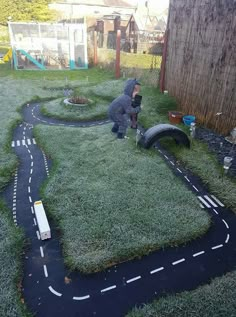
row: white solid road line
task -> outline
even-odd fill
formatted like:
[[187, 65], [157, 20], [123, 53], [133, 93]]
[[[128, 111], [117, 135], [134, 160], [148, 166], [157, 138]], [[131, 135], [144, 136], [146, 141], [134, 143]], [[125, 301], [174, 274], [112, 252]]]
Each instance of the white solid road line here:
[[90, 295], [85, 295], [87, 296], [78, 297], [74, 296], [73, 299], [74, 300], [84, 300], [90, 298]]
[[198, 252], [194, 254], [193, 253], [193, 257], [196, 257], [205, 253], [205, 251], [202, 251]]
[[198, 188], [196, 186], [192, 185], [193, 188], [198, 192], [199, 192]]
[[53, 286], [50, 286], [48, 287], [51, 292], [55, 295], [61, 297], [62, 295], [62, 294], [56, 291], [51, 287]]
[[164, 270], [164, 267], [160, 267], [158, 268], [151, 271], [150, 270], [150, 274], [153, 274], [158, 272]]
[[47, 266], [45, 265], [43, 266], [44, 270], [44, 272], [46, 279], [48, 276]]
[[172, 265], [176, 265], [185, 261], [185, 258], [183, 258], [174, 262], [172, 262]]
[[126, 281], [126, 283], [130, 283], [135, 281], [141, 279], [141, 276], [137, 276], [133, 278]]
[[116, 285], [113, 285], [111, 286], [101, 290], [101, 293], [103, 293], [111, 290], [116, 288]]

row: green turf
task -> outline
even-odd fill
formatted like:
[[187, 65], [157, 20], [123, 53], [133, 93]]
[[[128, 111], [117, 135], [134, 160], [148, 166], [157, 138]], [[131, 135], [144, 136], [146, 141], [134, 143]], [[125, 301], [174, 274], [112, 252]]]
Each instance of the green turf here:
[[88, 98], [90, 101], [87, 106], [65, 105], [64, 101], [66, 97], [54, 100], [50, 102], [45, 102], [41, 110], [42, 114], [47, 116], [70, 121], [80, 120], [81, 121], [87, 121], [92, 120], [103, 119], [107, 118], [107, 114], [108, 106], [114, 98], [114, 96], [117, 96], [121, 94], [124, 88], [124, 84], [123, 80], [115, 80], [111, 81], [105, 81], [101, 83], [97, 84], [93, 84], [89, 82], [84, 83], [79, 85], [72, 90], [71, 91], [72, 96], [82, 96]]
[[206, 285], [200, 287], [195, 290], [181, 293], [174, 295], [161, 298], [150, 304], [146, 304], [141, 308], [135, 308], [125, 316], [128, 317], [199, 317], [235, 317], [236, 315], [235, 288], [236, 290], [236, 271], [229, 273], [222, 277], [216, 278]]
[[146, 254], [154, 250], [169, 246], [175, 246], [197, 237], [207, 231], [210, 219], [200, 207], [197, 198], [184, 185], [180, 180], [175, 177], [158, 154], [137, 148], [133, 138], [129, 140], [118, 140], [110, 132], [110, 125], [90, 128], [68, 128], [41, 126], [36, 127], [37, 143], [41, 143], [56, 164], [56, 169], [50, 179], [44, 193], [44, 204], [56, 219], [62, 233], [63, 248], [67, 263], [72, 267], [84, 272], [97, 271], [113, 264]]
[[1, 283], [0, 292], [0, 316], [5, 317], [9, 317], [28, 316], [25, 310], [25, 308], [21, 303], [20, 292], [21, 276], [21, 272], [22, 268], [20, 259], [22, 254], [22, 250], [24, 243], [24, 238], [23, 234], [21, 230], [15, 227], [10, 217], [9, 211], [0, 199], [0, 211], [1, 215], [0, 220], [0, 264], [0, 285]]
[[[32, 71], [11, 71], [8, 64], [0, 65], [1, 104], [0, 112], [0, 188], [4, 187], [10, 179], [18, 162], [10, 146], [12, 138], [12, 128], [21, 118], [16, 110], [23, 104], [37, 96], [44, 98], [63, 98], [60, 91], [53, 91], [44, 89], [50, 87], [71, 87], [86, 86], [85, 82], [90, 81], [96, 92], [96, 83], [101, 82], [96, 94], [109, 102], [110, 98], [115, 97], [121, 91], [115, 87], [110, 94], [107, 89], [102, 89], [104, 81], [111, 79], [114, 74], [98, 68], [86, 71], [54, 71], [50, 72]], [[0, 316], [25, 316], [19, 301], [19, 295], [15, 286], [20, 279], [20, 267], [19, 260], [22, 247], [19, 243], [22, 238], [21, 233], [15, 228], [1, 204], [0, 231], [7, 239], [2, 239], [0, 261], [7, 268], [6, 261], [12, 264], [13, 274], [9, 274], [2, 268], [0, 275], [1, 290], [0, 295]], [[183, 303], [182, 299], [178, 301], [176, 306], [171, 306], [175, 300], [167, 301], [164, 307], [170, 307], [170, 312], [168, 316], [216, 316], [235, 316], [235, 287], [231, 282], [235, 280], [235, 273], [216, 279], [219, 287], [214, 284], [207, 286], [209, 288], [208, 295], [201, 287], [198, 293], [185, 293], [194, 300], [194, 304]], [[174, 149], [168, 141], [179, 160], [184, 160], [186, 165], [204, 178], [206, 183], [214, 192], [221, 199], [234, 207], [235, 183], [228, 180], [228, 176], [222, 177], [221, 169], [216, 161], [200, 143], [194, 141], [193, 151], [186, 152], [181, 148]], [[141, 123], [148, 127], [160, 122], [168, 122], [168, 111], [177, 109], [176, 103], [172, 98], [163, 95], [151, 88], [142, 84], [143, 104], [143, 112], [139, 115]], [[63, 168], [68, 169], [69, 161], [65, 166], [61, 166], [60, 157], [54, 163], [54, 171], [44, 195], [51, 197], [58, 188], [52, 188], [52, 184], [58, 179], [58, 183], [62, 182], [60, 176], [64, 174]], [[78, 147], [77, 141], [84, 137], [84, 131], [81, 135], [73, 134], [70, 139], [67, 134], [67, 145], [62, 144], [62, 152], [67, 152], [67, 157], [70, 161], [70, 146]], [[77, 197], [76, 187], [77, 179], [75, 174], [69, 187], [68, 196], [63, 204], [70, 208], [71, 204], [70, 197], [75, 198], [79, 205], [81, 201]], [[139, 316], [164, 316], [165, 308], [160, 312], [155, 308], [151, 308], [144, 313], [141, 311]], [[72, 267], [76, 265], [72, 259], [73, 253], [71, 254], [66, 253], [66, 261]], [[96, 167], [96, 171], [100, 172], [104, 162], [98, 155], [99, 162]], [[204, 300], [208, 306], [205, 315], [203, 310], [198, 310]], [[62, 185], [68, 186], [71, 180], [65, 176]], [[61, 225], [60, 213], [56, 214], [57, 210], [54, 215], [58, 222], [58, 226]], [[100, 195], [96, 197], [100, 204], [107, 198]], [[122, 225], [118, 225], [116, 234], [122, 235]], [[83, 182], [88, 181], [81, 166], [78, 170], [82, 170]], [[71, 211], [73, 219], [76, 219], [77, 208]], [[75, 162], [74, 168], [76, 172], [80, 154]], [[86, 193], [90, 193], [89, 183], [85, 185]], [[91, 139], [83, 145], [89, 149]], [[93, 208], [91, 212], [82, 217], [89, 217], [94, 212]], [[209, 164], [215, 165], [208, 174]], [[145, 214], [142, 226], [148, 221]], [[126, 150], [122, 149], [124, 156], [129, 156]], [[141, 240], [143, 247], [148, 240]], [[132, 182], [135, 178], [133, 171], [131, 175]], [[101, 219], [96, 220], [96, 224], [102, 223]], [[61, 131], [56, 128], [53, 134]], [[136, 170], [134, 161], [131, 167]], [[212, 188], [214, 179], [218, 180]], [[125, 254], [129, 256], [136, 256], [137, 254]], [[202, 161], [196, 157], [205, 157]], [[78, 227], [82, 224], [77, 219]], [[90, 232], [95, 233], [93, 226]], [[217, 294], [225, 295], [217, 298]], [[143, 214], [138, 214], [140, 220]], [[125, 218], [117, 217], [119, 221]], [[97, 247], [95, 242], [91, 247]], [[8, 249], [14, 250], [9, 254]], [[169, 243], [175, 245], [174, 240]], [[88, 241], [83, 241], [85, 246]], [[39, 132], [44, 134], [46, 130]], [[145, 249], [148, 253], [151, 249]], [[188, 304], [192, 308], [188, 310]], [[95, 155], [90, 152], [91, 157]], [[177, 310], [180, 305], [180, 312]], [[72, 158], [73, 163], [76, 158]], [[91, 264], [96, 267], [96, 263]], [[122, 157], [125, 163], [127, 161]], [[101, 233], [103, 228], [101, 224]], [[191, 238], [190, 234], [187, 238]]]

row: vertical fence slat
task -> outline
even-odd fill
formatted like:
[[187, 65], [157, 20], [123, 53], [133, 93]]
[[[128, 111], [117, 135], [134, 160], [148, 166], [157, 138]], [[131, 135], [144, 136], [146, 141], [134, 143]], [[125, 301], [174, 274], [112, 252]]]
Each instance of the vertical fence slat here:
[[[236, 7], [233, 1], [225, 1], [203, 0], [199, 1], [191, 0], [170, 0], [169, 27], [169, 36], [167, 53], [165, 86], [171, 95], [175, 96], [181, 106], [183, 112], [190, 114], [195, 114], [198, 122], [214, 129], [223, 134], [228, 134], [236, 125], [236, 53], [236, 21], [235, 17], [236, 11]], [[219, 112], [223, 113], [219, 116], [215, 115]]]

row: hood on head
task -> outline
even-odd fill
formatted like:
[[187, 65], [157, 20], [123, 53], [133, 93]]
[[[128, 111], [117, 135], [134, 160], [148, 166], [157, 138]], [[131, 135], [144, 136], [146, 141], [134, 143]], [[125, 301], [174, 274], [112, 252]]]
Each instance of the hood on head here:
[[134, 90], [135, 85], [140, 85], [140, 84], [137, 79], [130, 79], [126, 81], [124, 89], [124, 94], [130, 96], [131, 98]]

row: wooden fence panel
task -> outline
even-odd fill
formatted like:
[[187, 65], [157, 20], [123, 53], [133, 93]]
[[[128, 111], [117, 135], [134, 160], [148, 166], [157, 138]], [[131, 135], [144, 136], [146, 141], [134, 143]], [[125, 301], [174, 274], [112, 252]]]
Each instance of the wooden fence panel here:
[[[221, 133], [227, 135], [236, 125], [236, 12], [236, 2], [231, 0], [170, 0], [169, 29], [169, 33], [166, 64], [165, 87], [171, 95], [175, 96], [179, 103], [183, 112], [187, 114], [195, 114], [198, 122], [212, 128]], [[219, 116], [215, 115], [220, 112], [223, 113]]]

